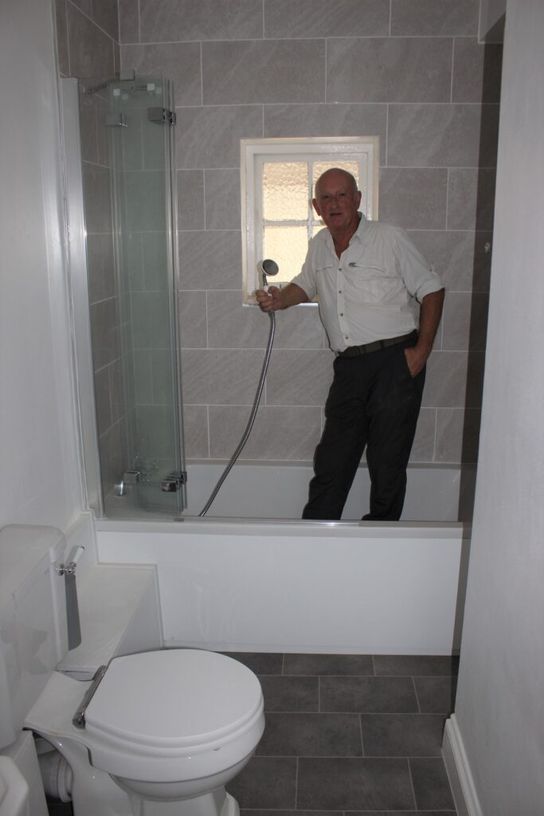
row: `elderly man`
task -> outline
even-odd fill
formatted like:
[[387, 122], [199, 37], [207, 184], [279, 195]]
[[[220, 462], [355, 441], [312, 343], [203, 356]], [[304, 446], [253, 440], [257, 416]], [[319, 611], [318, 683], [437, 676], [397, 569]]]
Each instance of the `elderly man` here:
[[342, 169], [329, 169], [317, 180], [313, 205], [326, 226], [311, 240], [301, 273], [284, 288], [270, 287], [255, 294], [262, 311], [281, 310], [318, 297], [320, 314], [331, 348], [335, 353], [334, 376], [325, 407], [325, 427], [314, 457], [314, 476], [310, 483], [309, 498], [302, 515], [306, 519], [339, 519], [365, 447], [371, 483], [370, 510], [362, 519], [399, 520], [406, 491], [406, 470], [415, 433], [425, 377], [425, 367], [442, 314], [444, 288], [438, 276], [432, 271], [401, 228], [367, 220], [358, 210], [362, 196], [353, 177]]

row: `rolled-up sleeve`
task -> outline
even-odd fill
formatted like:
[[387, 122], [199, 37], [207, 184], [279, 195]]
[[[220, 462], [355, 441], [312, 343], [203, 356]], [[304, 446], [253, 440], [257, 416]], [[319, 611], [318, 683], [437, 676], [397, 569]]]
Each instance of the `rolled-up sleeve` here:
[[428, 263], [415, 246], [404, 230], [398, 228], [396, 238], [395, 253], [400, 272], [408, 292], [420, 302], [427, 295], [443, 289], [444, 285], [440, 277]]

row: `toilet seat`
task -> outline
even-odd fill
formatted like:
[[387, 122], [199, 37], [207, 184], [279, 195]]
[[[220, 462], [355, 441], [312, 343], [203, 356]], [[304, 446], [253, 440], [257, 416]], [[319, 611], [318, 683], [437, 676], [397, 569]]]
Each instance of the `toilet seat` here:
[[253, 751], [263, 729], [263, 701], [260, 683], [252, 672], [238, 661], [221, 654], [199, 650], [171, 649], [119, 657], [112, 660], [86, 710], [85, 729], [93, 764], [113, 775], [161, 781], [180, 779], [180, 767], [185, 766], [188, 775], [206, 776], [237, 763]]

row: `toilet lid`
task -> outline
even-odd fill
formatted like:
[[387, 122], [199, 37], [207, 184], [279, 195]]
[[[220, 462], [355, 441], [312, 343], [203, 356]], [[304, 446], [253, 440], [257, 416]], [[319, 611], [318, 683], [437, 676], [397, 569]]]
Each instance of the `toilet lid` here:
[[86, 727], [92, 732], [121, 741], [171, 749], [179, 749], [184, 747], [203, 748], [211, 743], [219, 745], [252, 724], [262, 708], [262, 691], [256, 676], [240, 662], [221, 654], [197, 650], [172, 649], [137, 654], [116, 658], [112, 660], [85, 713]]

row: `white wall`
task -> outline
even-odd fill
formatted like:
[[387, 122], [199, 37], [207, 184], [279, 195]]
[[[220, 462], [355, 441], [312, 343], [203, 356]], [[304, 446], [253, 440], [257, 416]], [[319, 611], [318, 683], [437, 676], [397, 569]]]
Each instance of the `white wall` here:
[[58, 109], [51, 0], [2, 0], [0, 7], [0, 213], [0, 526], [15, 522], [52, 524], [65, 529], [77, 515], [82, 502], [72, 396], [70, 349], [67, 315], [61, 208]]
[[543, 746], [544, 742], [544, 588], [544, 360], [544, 136], [544, 3], [540, 0], [507, 0], [495, 233], [482, 428], [470, 570], [455, 719], [473, 779], [477, 801], [484, 816], [538, 816], [544, 812]]

